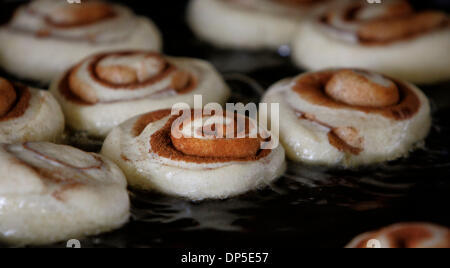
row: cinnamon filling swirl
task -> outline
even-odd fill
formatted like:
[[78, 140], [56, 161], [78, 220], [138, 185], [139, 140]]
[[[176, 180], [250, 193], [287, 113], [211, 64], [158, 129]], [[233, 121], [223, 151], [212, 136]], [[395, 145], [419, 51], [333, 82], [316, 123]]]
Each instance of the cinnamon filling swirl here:
[[371, 5], [355, 4], [343, 10], [335, 11], [331, 11], [320, 18], [320, 21], [329, 27], [343, 33], [352, 34], [358, 42], [364, 45], [382, 45], [413, 38], [418, 36], [450, 26], [450, 19], [445, 13], [437, 11], [428, 11], [416, 12], [408, 2], [404, 1], [394, 1], [394, 2], [378, 7]]
[[[341, 71], [326, 71], [313, 73], [305, 75], [298, 79], [295, 84], [293, 90], [310, 103], [335, 109], [348, 109], [368, 113], [374, 113], [379, 114], [389, 119], [398, 120], [406, 120], [414, 116], [418, 111], [420, 107], [420, 101], [418, 97], [409, 86], [402, 82], [383, 76], [378, 76], [373, 79], [369, 73], [362, 71], [343, 70]], [[355, 85], [362, 86], [355, 89]], [[374, 82], [376, 80], [380, 81]]]
[[17, 118], [23, 115], [26, 111], [29, 106], [29, 103], [31, 98], [31, 94], [27, 87], [17, 84], [13, 84], [6, 80], [0, 77], [0, 122], [6, 121]]
[[[182, 123], [181, 129], [172, 128], [171, 137], [172, 143], [177, 150], [187, 155], [203, 157], [217, 157], [240, 158], [254, 157], [260, 149], [262, 140], [258, 136], [258, 128], [249, 118], [235, 114], [230, 114], [225, 112], [223, 115], [214, 115], [208, 118], [205, 126], [202, 123], [204, 116], [197, 117], [193, 114], [188, 118], [184, 119]], [[254, 133], [253, 138], [250, 136]]]
[[[260, 149], [263, 140], [258, 134], [258, 127], [248, 118], [239, 118], [240, 115], [225, 113], [222, 115], [214, 115], [200, 118], [196, 117], [193, 110], [191, 116], [186, 118], [181, 115], [175, 116], [171, 116], [166, 124], [158, 131], [153, 134], [150, 140], [151, 152], [168, 159], [196, 163], [217, 163], [243, 161], [255, 161], [263, 158], [269, 155], [272, 150]], [[170, 115], [171, 110], [164, 110], [150, 113], [141, 117], [134, 125], [134, 134], [138, 137], [148, 124]], [[200, 124], [197, 128], [196, 121], [203, 118], [205, 124]], [[245, 128], [240, 128], [240, 122], [244, 122]], [[180, 128], [173, 128], [178, 123]]]
[[96, 93], [91, 87], [95, 87], [78, 75], [86, 69], [91, 82], [112, 91], [125, 90], [136, 91], [145, 89], [157, 84], [167, 79], [171, 79], [167, 86], [143, 96], [125, 99], [129, 101], [145, 98], [156, 98], [169, 94], [186, 94], [193, 90], [197, 85], [197, 81], [196, 77], [187, 71], [181, 70], [169, 62], [161, 55], [157, 53], [137, 52], [129, 51], [131, 52], [107, 53], [98, 55], [85, 67], [83, 62], [66, 73], [59, 85], [60, 92], [65, 98], [78, 104], [91, 105], [99, 103], [108, 103], [119, 102], [122, 100], [100, 100]]
[[340, 151], [352, 154], [357, 155], [364, 151], [363, 142], [364, 144], [364, 138], [360, 137], [358, 130], [352, 127], [335, 127], [320, 121], [314, 116], [297, 110], [295, 111], [298, 118], [302, 120], [307, 120], [311, 122], [315, 123], [329, 129], [328, 136], [328, 140], [331, 145], [336, 148]]

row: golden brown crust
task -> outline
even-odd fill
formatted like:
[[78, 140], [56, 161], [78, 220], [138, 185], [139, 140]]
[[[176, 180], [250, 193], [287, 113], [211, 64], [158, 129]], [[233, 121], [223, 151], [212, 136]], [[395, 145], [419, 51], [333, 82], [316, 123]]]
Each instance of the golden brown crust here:
[[192, 138], [183, 138], [176, 139], [172, 137], [172, 143], [176, 149], [187, 155], [203, 157], [237, 158], [243, 158], [252, 157], [256, 155], [260, 149], [260, 141], [257, 139], [246, 138], [238, 139], [210, 139], [203, 140]]

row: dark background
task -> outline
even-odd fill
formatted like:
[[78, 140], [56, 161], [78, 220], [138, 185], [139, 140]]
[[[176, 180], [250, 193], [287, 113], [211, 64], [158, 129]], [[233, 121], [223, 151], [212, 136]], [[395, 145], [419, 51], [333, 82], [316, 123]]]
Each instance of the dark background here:
[[[416, 151], [409, 158], [358, 170], [344, 170], [302, 166], [290, 162], [288, 172], [273, 187], [229, 200], [195, 203], [151, 193], [131, 191], [133, 219], [124, 228], [109, 234], [83, 240], [82, 247], [155, 247], [238, 248], [284, 247], [288, 246], [303, 247], [343, 247], [357, 234], [398, 222], [423, 221], [450, 226], [449, 204], [450, 199], [450, 123], [448, 119], [450, 114], [450, 87], [448, 83], [422, 87], [430, 98], [433, 106], [433, 117], [434, 125], [425, 149]], [[274, 52], [264, 51], [252, 52], [217, 49], [195, 38], [185, 23], [185, 6], [188, 1], [180, 0], [148, 1], [140, 0], [119, 1], [133, 8], [136, 13], [151, 17], [163, 32], [165, 53], [176, 56], [187, 56], [201, 58], [211, 61], [226, 78], [234, 93], [233, 101], [257, 101], [261, 96], [258, 91], [281, 79], [302, 72], [291, 64], [289, 59]], [[0, 17], [3, 22], [7, 21], [14, 8], [25, 1], [1, 1]], [[450, 1], [414, 1], [419, 9], [438, 5], [449, 11]]]
[[[196, 39], [185, 22], [185, 10], [188, 0], [165, 0], [161, 1], [131, 0], [124, 1], [117, 0], [115, 1], [110, 1], [124, 4], [132, 8], [138, 14], [150, 17], [159, 27], [163, 35], [164, 45], [164, 53], [175, 56], [186, 56], [207, 59], [213, 62], [220, 71], [235, 71], [231, 66], [235, 65], [237, 71], [252, 71], [266, 67], [272, 67], [281, 65], [286, 68], [287, 59], [281, 60], [276, 57], [268, 57], [267, 53], [241, 53], [237, 51], [231, 51], [215, 49]], [[435, 8], [450, 11], [450, 0], [414, 0], [410, 1], [419, 9]], [[0, 23], [6, 22], [11, 15], [13, 10], [20, 4], [29, 1], [19, 0], [0, 0], [1, 7], [0, 12]], [[277, 79], [267, 79], [271, 81], [262, 81], [266, 87], [281, 78], [286, 77], [284, 70], [279, 76], [271, 75]], [[253, 64], [245, 61], [245, 60], [258, 60], [257, 68]], [[295, 74], [297, 70], [289, 71], [289, 75]], [[236, 59], [239, 64], [234, 64]]]
[[[260, 84], [266, 88], [280, 79], [297, 74], [299, 70], [291, 66], [288, 57], [283, 58], [276, 54], [265, 51], [261, 52], [245, 52], [233, 50], [227, 50], [217, 49], [197, 39], [186, 24], [185, 11], [188, 0], [170, 0], [158, 1], [136, 0], [119, 0], [111, 1], [108, 2], [116, 2], [129, 6], [138, 14], [149, 17], [158, 25], [163, 36], [164, 44], [164, 53], [168, 55], [194, 57], [210, 60], [221, 72], [233, 72], [233, 71], [250, 73], [255, 72], [255, 76], [259, 76]], [[1, 7], [0, 12], [0, 24], [7, 22], [16, 7], [30, 1], [22, 0], [0, 0]], [[422, 9], [435, 8], [443, 10], [450, 11], [450, 0], [412, 0], [411, 2], [418, 9]], [[269, 67], [269, 71], [265, 70]], [[270, 75], [266, 75], [268, 71]]]

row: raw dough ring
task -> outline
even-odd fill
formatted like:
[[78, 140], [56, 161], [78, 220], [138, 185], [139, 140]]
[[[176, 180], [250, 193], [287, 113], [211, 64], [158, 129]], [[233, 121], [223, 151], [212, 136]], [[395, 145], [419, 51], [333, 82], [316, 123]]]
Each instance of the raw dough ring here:
[[426, 96], [414, 85], [371, 72], [362, 70], [336, 69], [303, 74], [293, 79], [287, 79], [277, 83], [270, 88], [263, 99], [264, 103], [280, 103], [280, 138], [287, 152], [288, 157], [295, 161], [334, 166], [352, 166], [365, 165], [392, 160], [405, 156], [419, 145], [427, 136], [431, 127], [431, 119], [429, 102]]
[[89, 235], [95, 235], [118, 228], [129, 220], [129, 200], [126, 180], [122, 172], [115, 164], [99, 155], [86, 153], [72, 147], [47, 143], [26, 143], [14, 145], [0, 145], [0, 198], [1, 202], [0, 211], [0, 241], [10, 244], [22, 246], [27, 245], [40, 245], [82, 238]]

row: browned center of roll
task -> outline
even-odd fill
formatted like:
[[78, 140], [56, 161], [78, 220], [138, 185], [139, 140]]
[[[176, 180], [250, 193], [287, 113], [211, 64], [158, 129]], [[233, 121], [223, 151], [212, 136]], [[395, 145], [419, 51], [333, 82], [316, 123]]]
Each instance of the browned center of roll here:
[[8, 81], [2, 78], [0, 78], [0, 117], [2, 117], [6, 115], [12, 108], [13, 107], [15, 102], [16, 102], [17, 96], [16, 92], [12, 84]]
[[224, 113], [223, 116], [203, 117], [191, 117], [184, 120], [181, 129], [173, 129], [171, 133], [171, 140], [175, 148], [186, 155], [202, 157], [233, 158], [244, 158], [256, 156], [260, 148], [262, 140], [256, 135], [253, 138], [248, 136], [253, 130], [249, 129], [258, 127], [252, 123], [249, 118], [233, 114]]
[[[185, 132], [184, 128], [192, 121], [194, 114], [193, 110], [191, 119], [182, 115], [170, 116], [172, 110], [161, 110], [142, 115], [136, 122], [133, 128], [133, 135], [137, 137], [142, 134], [147, 126], [165, 117], [169, 117], [167, 123], [150, 137], [151, 152], [168, 159], [193, 163], [219, 163], [239, 161], [255, 161], [268, 156], [272, 151], [268, 149], [260, 149], [262, 139], [259, 135], [255, 138], [251, 138], [249, 134], [253, 129], [227, 128], [226, 124], [205, 124], [199, 128], [191, 128], [192, 132], [197, 134], [197, 137], [184, 137], [181, 132]], [[244, 138], [225, 138], [231, 131], [236, 135], [241, 134]], [[228, 122], [237, 122], [232, 114]], [[251, 124], [248, 119], [245, 124]]]
[[400, 98], [399, 90], [393, 82], [383, 78], [378, 77], [380, 81], [376, 81], [367, 75], [351, 70], [343, 70], [336, 73], [326, 85], [325, 92], [335, 100], [352, 106], [373, 107], [379, 108], [394, 105], [399, 102]]
[[99, 21], [114, 17], [116, 14], [112, 7], [108, 4], [99, 2], [84, 2], [80, 5], [72, 4], [65, 5], [65, 6], [54, 11], [47, 19], [49, 23], [56, 27], [74, 27], [86, 25], [98, 22]]

